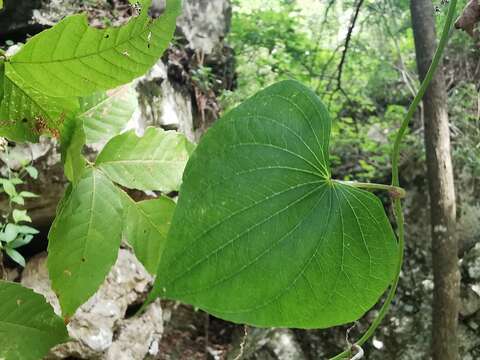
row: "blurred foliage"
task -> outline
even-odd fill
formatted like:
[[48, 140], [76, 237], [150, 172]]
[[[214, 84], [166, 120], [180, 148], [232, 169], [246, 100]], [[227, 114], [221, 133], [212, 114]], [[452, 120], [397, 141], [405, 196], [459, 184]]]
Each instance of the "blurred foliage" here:
[[[347, 33], [356, 2], [351, 0], [272, 0], [261, 2], [236, 0], [234, 4], [232, 31], [229, 40], [236, 52], [238, 79], [238, 89], [223, 95], [223, 108], [228, 110], [267, 85], [282, 79], [294, 78], [314, 89], [327, 105], [335, 120], [331, 145], [332, 161], [335, 176], [363, 181], [377, 179], [388, 180], [390, 173], [390, 154], [395, 133], [419, 84], [416, 68], [413, 34], [411, 28], [408, 0], [365, 1], [352, 36], [339, 84], [338, 79], [339, 67]], [[480, 61], [479, 51], [465, 34], [454, 31], [445, 61], [448, 86], [455, 165], [476, 174], [480, 172], [478, 93], [475, 85], [478, 81]], [[420, 110], [410, 129], [403, 153], [403, 166], [414, 166], [424, 159], [422, 118]], [[434, 0], [439, 28], [444, 21], [446, 8], [440, 1]]]
[[[27, 160], [10, 155], [7, 142], [2, 138], [0, 138], [0, 151], [4, 154], [3, 158], [5, 166], [0, 174], [0, 197], [6, 197], [8, 200], [8, 207], [0, 210], [0, 251], [6, 253], [10, 258], [21, 266], [25, 266], [25, 258], [16, 250], [19, 248], [30, 243], [38, 231], [30, 226], [26, 225], [32, 221], [26, 210], [23, 209], [26, 199], [37, 197], [37, 195], [28, 191], [23, 191], [18, 188], [31, 179], [35, 180], [38, 176], [38, 170]], [[11, 163], [16, 165], [11, 167]]]

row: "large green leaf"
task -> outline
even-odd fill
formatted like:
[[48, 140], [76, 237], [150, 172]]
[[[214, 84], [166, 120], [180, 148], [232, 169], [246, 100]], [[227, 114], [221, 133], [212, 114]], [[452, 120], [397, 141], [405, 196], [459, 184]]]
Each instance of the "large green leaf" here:
[[32, 290], [25, 288], [18, 284], [8, 282], [0, 281], [0, 359], [9, 360], [37, 360], [43, 358], [53, 346], [68, 340], [68, 334], [62, 319], [55, 315], [54, 311], [41, 295], [36, 294]]
[[0, 135], [16, 141], [36, 141], [41, 134], [49, 134], [57, 137], [59, 130], [66, 115], [77, 111], [79, 105], [77, 99], [68, 97], [62, 98], [53, 98], [42, 93], [31, 87], [15, 70], [10, 63], [5, 63], [5, 75], [3, 80], [3, 100], [0, 107]]
[[136, 256], [149, 272], [153, 274], [156, 273], [161, 255], [165, 245], [167, 235], [171, 222], [175, 208], [175, 202], [165, 196], [160, 198], [134, 203], [131, 199], [127, 205], [125, 227], [125, 235], [128, 242], [133, 248]]
[[68, 17], [52, 28], [31, 38], [23, 48], [10, 59], [11, 66], [36, 89], [51, 96], [63, 97], [70, 96], [86, 96], [99, 90], [107, 90], [129, 82], [149, 70], [168, 46], [176, 26], [176, 18], [181, 12], [181, 0], [167, 0], [166, 9], [160, 17], [154, 20], [149, 17], [145, 5], [140, 14], [123, 26], [104, 29], [90, 28], [85, 14]]
[[218, 317], [231, 321], [265, 327], [324, 328], [357, 320], [376, 303], [393, 279], [397, 262], [397, 243], [381, 202], [371, 193], [348, 186], [331, 179], [328, 156], [331, 121], [324, 106], [313, 92], [296, 82], [286, 80], [261, 92], [218, 121], [205, 136], [191, 158], [185, 172], [179, 200], [158, 272], [152, 298], [158, 295], [194, 305]]
[[154, 190], [167, 192], [179, 189], [183, 171], [194, 146], [181, 134], [174, 131], [165, 131], [161, 129], [151, 127], [146, 130], [144, 135], [139, 138], [133, 130], [112, 138], [97, 157], [96, 165], [103, 171], [115, 182], [128, 188], [143, 190]]
[[106, 93], [104, 92], [96, 93], [80, 100], [81, 106], [81, 113], [79, 116], [83, 121], [87, 143], [89, 144], [106, 142], [123, 130], [128, 122], [132, 117], [135, 111], [138, 107], [138, 103], [136, 93], [131, 86], [125, 86]]
[[60, 209], [49, 233], [48, 260], [48, 267], [53, 288], [58, 296], [64, 315], [68, 317], [72, 315], [78, 307], [89, 299], [103, 282], [116, 260], [121, 239], [123, 211], [121, 198], [118, 191], [112, 183], [98, 170], [88, 169], [70, 191], [68, 197], [63, 201]]

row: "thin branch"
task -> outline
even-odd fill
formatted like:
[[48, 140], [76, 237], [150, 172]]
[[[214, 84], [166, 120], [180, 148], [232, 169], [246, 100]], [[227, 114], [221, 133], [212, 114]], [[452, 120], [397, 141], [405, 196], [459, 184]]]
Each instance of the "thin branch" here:
[[347, 36], [346, 38], [341, 60], [338, 67], [337, 84], [337, 90], [341, 90], [342, 86], [342, 81], [343, 69], [345, 65], [347, 56], [353, 32], [357, 21], [359, 16], [360, 10], [365, 0], [359, 0], [356, 6], [354, 15], [348, 29]]

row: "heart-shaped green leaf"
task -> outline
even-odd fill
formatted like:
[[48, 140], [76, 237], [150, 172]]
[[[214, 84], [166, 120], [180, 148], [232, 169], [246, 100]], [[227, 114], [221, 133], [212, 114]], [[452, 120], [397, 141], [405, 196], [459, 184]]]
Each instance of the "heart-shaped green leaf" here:
[[43, 358], [52, 347], [67, 340], [68, 336], [67, 330], [61, 318], [57, 316], [42, 296], [15, 283], [0, 281], [0, 359], [11, 360], [37, 360]]
[[236, 322], [268, 327], [325, 328], [357, 320], [376, 303], [393, 279], [398, 259], [396, 238], [380, 201], [371, 193], [331, 180], [328, 156], [331, 121], [325, 108], [313, 92], [296, 82], [286, 81], [272, 86], [256, 95], [218, 121], [205, 136], [187, 164], [179, 201], [159, 268], [152, 298], [158, 295], [192, 304], [218, 317]]

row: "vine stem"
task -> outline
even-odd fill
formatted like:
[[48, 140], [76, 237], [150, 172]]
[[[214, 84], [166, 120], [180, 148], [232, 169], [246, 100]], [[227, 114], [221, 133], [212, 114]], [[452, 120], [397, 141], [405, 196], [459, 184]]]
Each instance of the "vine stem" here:
[[[444, 50], [448, 41], [450, 30], [452, 28], [458, 0], [450, 0], [446, 21], [443, 30], [439, 43], [431, 64], [418, 92], [410, 106], [398, 132], [395, 141], [392, 156], [392, 187], [400, 188], [399, 177], [400, 148], [407, 129], [435, 74], [442, 58]], [[361, 346], [372, 337], [376, 330], [383, 320], [386, 315], [395, 296], [398, 285], [403, 262], [405, 245], [404, 222], [403, 208], [400, 198], [394, 198], [393, 203], [393, 208], [397, 223], [397, 231], [399, 252], [399, 256], [397, 268], [397, 274], [391, 286], [386, 299], [380, 310], [378, 315], [364, 334], [354, 345]], [[339, 360], [351, 357], [352, 353], [351, 348], [329, 359], [331, 360]]]

